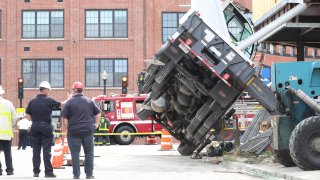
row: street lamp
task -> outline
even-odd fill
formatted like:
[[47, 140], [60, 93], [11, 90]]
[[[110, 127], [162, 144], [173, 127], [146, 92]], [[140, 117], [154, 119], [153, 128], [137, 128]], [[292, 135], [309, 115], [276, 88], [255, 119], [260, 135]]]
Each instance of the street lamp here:
[[102, 74], [101, 72], [101, 79], [103, 80], [104, 88], [103, 94], [106, 95], [106, 81], [108, 78], [108, 73], [106, 73], [105, 69]]

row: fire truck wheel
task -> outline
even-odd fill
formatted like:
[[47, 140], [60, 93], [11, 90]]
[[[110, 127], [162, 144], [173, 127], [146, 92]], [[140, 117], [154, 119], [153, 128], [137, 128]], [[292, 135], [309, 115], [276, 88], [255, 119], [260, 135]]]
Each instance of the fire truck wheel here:
[[[134, 141], [135, 137], [134, 135], [116, 135], [115, 138], [116, 143], [120, 145], [128, 145], [132, 143]], [[116, 130], [116, 133], [133, 133], [135, 132], [133, 128], [123, 125], [125, 126], [122, 126]]]
[[189, 145], [183, 142], [181, 142], [181, 143], [178, 147], [178, 149], [177, 149], [180, 154], [184, 156], [188, 156], [192, 154], [193, 152], [197, 147], [193, 145]]

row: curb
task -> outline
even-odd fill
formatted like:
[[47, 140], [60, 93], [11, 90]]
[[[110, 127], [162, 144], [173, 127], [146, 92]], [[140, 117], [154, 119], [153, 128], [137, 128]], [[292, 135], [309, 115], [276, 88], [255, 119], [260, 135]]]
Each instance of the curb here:
[[278, 178], [289, 180], [306, 180], [306, 179], [294, 176], [288, 174], [273, 170], [268, 170], [261, 167], [260, 168], [254, 165], [252, 165], [241, 163], [235, 162], [223, 161], [222, 164], [222, 166], [228, 169], [232, 169], [238, 171], [243, 172], [250, 175], [269, 179]]

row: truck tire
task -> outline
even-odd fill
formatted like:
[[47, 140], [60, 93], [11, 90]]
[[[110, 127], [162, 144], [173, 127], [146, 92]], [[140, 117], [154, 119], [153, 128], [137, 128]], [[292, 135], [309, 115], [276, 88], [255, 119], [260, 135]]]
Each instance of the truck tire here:
[[173, 61], [170, 61], [162, 67], [157, 74], [155, 78], [155, 81], [160, 84], [164, 82], [166, 79], [167, 78], [171, 75], [171, 73], [175, 67], [175, 65]]
[[177, 149], [180, 154], [184, 156], [188, 156], [193, 154], [192, 153], [196, 150], [197, 147], [193, 145], [187, 145], [186, 143], [182, 142], [181, 143], [178, 147], [178, 149]]
[[142, 109], [141, 109], [137, 112], [137, 116], [142, 120], [145, 120], [149, 118], [151, 115], [152, 117], [153, 111], [152, 110]]
[[290, 155], [290, 154], [289, 150], [273, 150], [273, 154], [275, 159], [282, 165], [286, 167], [291, 167], [295, 166], [295, 165]]
[[210, 107], [211, 102], [212, 104], [212, 100], [208, 100], [208, 101], [204, 103], [202, 107], [200, 108], [196, 114], [196, 118], [202, 121], [202, 120], [206, 118], [211, 110]]
[[225, 111], [223, 108], [218, 108], [215, 112], [211, 112], [211, 113], [206, 119], [203, 124], [204, 125], [200, 127], [198, 131], [195, 135], [194, 137], [196, 140], [201, 141], [204, 136], [209, 132], [211, 128], [216, 122], [219, 118], [221, 118]]
[[[116, 143], [120, 145], [128, 145], [132, 143], [134, 141], [135, 137], [134, 135], [116, 135], [115, 138]], [[125, 126], [122, 126], [116, 130], [116, 133], [133, 133], [135, 132], [133, 128], [123, 125]]]
[[161, 95], [165, 92], [162, 90], [158, 91], [152, 91], [150, 95], [150, 96], [152, 100], [157, 100], [160, 96], [161, 98]]
[[158, 65], [152, 64], [151, 63], [147, 69], [147, 74], [150, 76], [154, 76], [157, 72], [160, 66]]
[[152, 86], [154, 82], [154, 77], [148, 76], [145, 78], [145, 83], [142, 88], [142, 91], [146, 94], [150, 93], [152, 89]]
[[320, 151], [320, 116], [313, 116], [308, 118], [307, 118], [302, 121], [296, 126], [291, 135], [289, 144], [290, 154], [292, 158], [294, 163], [302, 169], [307, 170], [320, 170], [320, 155], [319, 157]]
[[156, 82], [154, 82], [152, 86], [152, 91], [161, 91], [164, 87], [166, 84], [167, 83], [162, 83], [160, 84]]

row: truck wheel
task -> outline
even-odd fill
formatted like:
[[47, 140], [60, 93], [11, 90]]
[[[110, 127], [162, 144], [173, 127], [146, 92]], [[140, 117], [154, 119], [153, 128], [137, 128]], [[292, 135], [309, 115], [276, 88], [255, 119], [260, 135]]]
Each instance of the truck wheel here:
[[291, 167], [295, 166], [295, 165], [290, 155], [289, 150], [275, 150], [273, 151], [274, 157], [281, 165], [282, 165], [286, 167]]
[[320, 168], [320, 116], [313, 116], [308, 118], [307, 118], [302, 121], [296, 126], [291, 135], [289, 144], [290, 154], [292, 158], [294, 163], [302, 169], [307, 170], [319, 170]]
[[158, 100], [156, 99], [160, 98], [160, 96], [164, 93], [163, 90], [159, 90], [161, 91], [152, 91], [150, 95], [150, 96], [152, 100]]
[[207, 116], [211, 110], [210, 107], [211, 102], [212, 104], [212, 100], [207, 100], [207, 102], [205, 102], [201, 108], [200, 108], [196, 114], [196, 118], [202, 121], [203, 119], [207, 117]]
[[[116, 140], [117, 144], [122, 145], [128, 145], [132, 143], [134, 141], [135, 137], [134, 135], [127, 135], [123, 134], [125, 135], [116, 135], [115, 138], [115, 142]], [[116, 130], [116, 133], [134, 133], [134, 132], [133, 128], [132, 128], [128, 126], [121, 126], [120, 128]]]
[[178, 149], [177, 149], [180, 154], [184, 156], [187, 156], [192, 155], [192, 154], [197, 147], [193, 145], [189, 145], [183, 142], [181, 142], [181, 143], [178, 147]]
[[149, 94], [147, 93], [151, 92], [153, 83], [154, 83], [154, 77], [152, 77], [148, 75], [145, 79], [145, 83], [142, 88], [142, 90], [145, 94]]
[[150, 76], [152, 76], [156, 74], [160, 66], [158, 65], [152, 64], [151, 63], [147, 69], [147, 74]]
[[162, 67], [157, 74], [155, 78], [155, 81], [160, 84], [164, 82], [168, 76], [170, 76], [175, 66], [174, 62], [172, 61], [169, 62]]
[[160, 83], [154, 82], [152, 86], [152, 91], [161, 91], [164, 87], [166, 84], [164, 83], [158, 84]]

